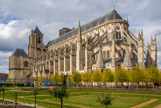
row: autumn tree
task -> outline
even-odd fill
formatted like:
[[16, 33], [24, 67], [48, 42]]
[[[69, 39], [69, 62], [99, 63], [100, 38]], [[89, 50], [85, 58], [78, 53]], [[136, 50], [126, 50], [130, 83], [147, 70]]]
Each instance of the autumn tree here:
[[145, 77], [144, 76], [144, 71], [142, 68], [141, 70], [138, 66], [134, 68], [130, 71], [129, 78], [129, 80], [132, 82], [136, 82], [137, 84], [137, 90], [139, 86], [139, 82], [143, 82]]
[[148, 82], [152, 82], [153, 84], [153, 91], [154, 89], [154, 83], [158, 83], [159, 81], [159, 79], [160, 77], [158, 68], [156, 66], [152, 66], [152, 67], [147, 68], [145, 72], [145, 81]]
[[88, 82], [92, 81], [91, 80], [91, 75], [88, 71], [86, 72], [81, 75], [81, 77], [83, 82], [85, 82], [86, 86], [88, 86]]
[[64, 74], [62, 73], [60, 74], [59, 75], [59, 82], [63, 82], [64, 76]]
[[56, 83], [56, 86], [59, 81], [59, 75], [57, 73], [51, 77], [54, 83]]
[[114, 76], [114, 80], [117, 84], [117, 82], [121, 82], [121, 87], [123, 84], [123, 82], [125, 82], [129, 81], [128, 74], [128, 73], [125, 69], [121, 68], [117, 68], [119, 69], [116, 69]]
[[71, 83], [73, 83], [72, 75], [68, 75], [67, 78], [67, 80], [69, 84], [69, 87]]
[[104, 83], [109, 82], [113, 82], [113, 74], [111, 70], [109, 69], [107, 69], [107, 70], [103, 72], [102, 79], [103, 84]]
[[39, 83], [42, 84], [43, 84], [44, 77], [43, 79], [43, 77], [39, 77], [38, 80]]
[[91, 78], [92, 82], [97, 82], [97, 87], [98, 85], [98, 83], [101, 82], [102, 78], [102, 75], [100, 71], [99, 70], [95, 70], [92, 74]]
[[77, 84], [77, 88], [78, 87], [78, 83], [81, 82], [81, 74], [78, 72], [73, 72], [72, 77], [73, 82]]

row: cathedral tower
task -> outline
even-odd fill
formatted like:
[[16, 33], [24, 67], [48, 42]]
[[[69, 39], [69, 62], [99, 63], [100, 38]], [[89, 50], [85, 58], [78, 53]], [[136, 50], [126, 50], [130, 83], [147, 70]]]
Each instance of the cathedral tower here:
[[35, 30], [31, 30], [31, 33], [29, 37], [29, 38], [28, 53], [29, 57], [35, 58], [34, 59], [39, 57], [44, 53], [46, 52], [45, 47], [45, 45], [43, 43], [43, 35], [37, 26], [36, 26]]
[[154, 40], [151, 36], [151, 43], [150, 47], [151, 51], [150, 50], [151, 53], [151, 57], [153, 61], [153, 65], [155, 65], [156, 67], [157, 63], [157, 48], [156, 37], [156, 35]]

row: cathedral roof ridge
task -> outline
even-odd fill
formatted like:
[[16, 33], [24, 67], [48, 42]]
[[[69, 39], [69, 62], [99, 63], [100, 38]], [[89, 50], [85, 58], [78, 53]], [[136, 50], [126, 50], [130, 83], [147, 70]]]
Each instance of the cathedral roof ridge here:
[[[95, 19], [89, 22], [82, 25], [81, 26], [81, 32], [83, 32], [96, 26], [110, 20], [117, 19], [122, 19], [122, 18], [114, 8], [113, 10]], [[78, 32], [78, 28], [74, 29], [69, 32], [65, 34], [60, 37], [58, 37], [55, 39], [51, 41], [50, 40], [46, 46], [47, 47], [49, 47], [62, 41], [67, 39], [68, 38], [73, 36], [77, 34]], [[113, 17], [114, 16], [116, 17]]]
[[20, 57], [20, 56], [24, 57], [28, 57], [28, 56], [24, 50], [25, 49], [21, 49], [17, 48], [16, 49], [12, 55], [10, 56], [15, 56]]

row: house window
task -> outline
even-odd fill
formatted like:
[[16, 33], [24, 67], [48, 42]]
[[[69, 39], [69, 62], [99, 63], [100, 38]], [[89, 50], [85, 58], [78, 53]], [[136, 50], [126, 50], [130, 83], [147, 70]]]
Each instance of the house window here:
[[28, 62], [26, 60], [24, 63], [24, 67], [28, 67]]

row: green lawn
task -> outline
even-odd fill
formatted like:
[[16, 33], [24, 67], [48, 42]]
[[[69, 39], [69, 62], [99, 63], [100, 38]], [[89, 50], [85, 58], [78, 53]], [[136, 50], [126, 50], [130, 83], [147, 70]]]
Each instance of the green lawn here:
[[[97, 97], [100, 93], [111, 93], [111, 95], [115, 98], [111, 106], [108, 107], [111, 108], [128, 108], [132, 106], [134, 106], [149, 100], [152, 99], [158, 99], [158, 100], [154, 102], [144, 106], [143, 108], [151, 108], [159, 104], [161, 104], [161, 92], [151, 91], [137, 91], [119, 90], [109, 90], [91, 89], [83, 89], [73, 88], [69, 88], [68, 91], [69, 94], [67, 98], [64, 98], [63, 105], [64, 103], [64, 108], [82, 108], [86, 107], [91, 108], [104, 108], [104, 106], [100, 106], [100, 105], [97, 101], [96, 103]], [[59, 108], [60, 99], [56, 99], [47, 92], [47, 90], [40, 90], [38, 95], [37, 98], [37, 103], [39, 106], [43, 106], [49, 108]], [[32, 104], [34, 103], [34, 97], [29, 90], [29, 92], [23, 92], [23, 90], [19, 90], [18, 92], [17, 90], [18, 96], [18, 101], [20, 102]], [[6, 90], [5, 93], [6, 93], [5, 96], [6, 99], [14, 100], [14, 91], [10, 90]], [[2, 98], [2, 90], [0, 93], [0, 97]]]

